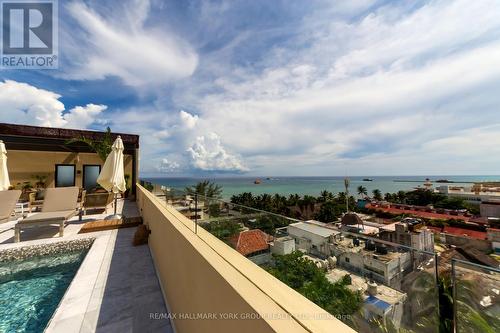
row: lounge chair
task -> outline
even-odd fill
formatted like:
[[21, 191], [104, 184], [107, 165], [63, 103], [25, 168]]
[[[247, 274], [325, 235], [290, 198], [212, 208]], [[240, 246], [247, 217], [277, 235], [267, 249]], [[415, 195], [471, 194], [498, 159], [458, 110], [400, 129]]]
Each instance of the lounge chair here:
[[24, 229], [42, 226], [54, 225], [55, 224], [59, 225], [59, 234], [61, 238], [64, 233], [64, 223], [76, 214], [77, 204], [79, 191], [79, 187], [62, 187], [60, 188], [48, 188], [46, 191], [41, 213], [36, 213], [18, 222], [15, 227], [15, 242], [19, 242], [21, 230]]
[[11, 215], [15, 208], [16, 204], [19, 199], [21, 195], [21, 190], [6, 190], [4, 191], [0, 191], [0, 222], [7, 222], [11, 216]]

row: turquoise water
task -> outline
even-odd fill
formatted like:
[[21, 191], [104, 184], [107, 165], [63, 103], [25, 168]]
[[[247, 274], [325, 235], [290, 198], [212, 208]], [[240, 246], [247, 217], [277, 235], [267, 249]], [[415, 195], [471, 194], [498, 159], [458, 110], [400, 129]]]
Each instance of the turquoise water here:
[[43, 332], [85, 256], [87, 251], [83, 251], [49, 256], [36, 257], [25, 260], [5, 263], [0, 263], [0, 332]]
[[[271, 194], [278, 193], [284, 195], [297, 193], [302, 195], [306, 194], [311, 195], [318, 195], [322, 190], [326, 190], [336, 193], [344, 190], [344, 184], [343, 177], [277, 177], [262, 177], [202, 178], [212, 180], [223, 187], [223, 198], [228, 199], [231, 195], [246, 192], [251, 192], [255, 194], [261, 194], [266, 193]], [[350, 177], [350, 193], [356, 194], [356, 188], [360, 185], [365, 186], [370, 194], [373, 189], [379, 189], [384, 193], [388, 192], [392, 193], [402, 190], [410, 190], [418, 186], [422, 186], [427, 178], [432, 180], [445, 179], [456, 182], [452, 185], [470, 185], [469, 182], [484, 181], [500, 181], [500, 176], [469, 176], [368, 176]], [[143, 178], [147, 181], [180, 189], [194, 184], [203, 179], [199, 178]], [[261, 179], [261, 184], [254, 184], [255, 179]], [[373, 181], [363, 181], [363, 177], [373, 179]], [[435, 186], [443, 185], [445, 184], [435, 184]], [[401, 182], [395, 180], [406, 180]]]

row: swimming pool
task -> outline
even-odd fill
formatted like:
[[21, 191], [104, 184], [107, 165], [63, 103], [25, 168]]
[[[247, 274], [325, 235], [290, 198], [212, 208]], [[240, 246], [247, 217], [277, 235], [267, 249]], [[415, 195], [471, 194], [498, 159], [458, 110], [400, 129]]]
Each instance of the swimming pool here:
[[[11, 259], [16, 256], [9, 253], [10, 260], [0, 261], [0, 328], [0, 332], [42, 332], [51, 318], [87, 253], [91, 243], [76, 245], [69, 242], [55, 245], [56, 250], [48, 250], [44, 247], [40, 247], [41, 251], [25, 249], [24, 253], [34, 252], [31, 257]], [[37, 252], [47, 252], [50, 254], [36, 255]], [[26, 256], [17, 254], [18, 257]], [[0, 260], [2, 255], [0, 252]]]

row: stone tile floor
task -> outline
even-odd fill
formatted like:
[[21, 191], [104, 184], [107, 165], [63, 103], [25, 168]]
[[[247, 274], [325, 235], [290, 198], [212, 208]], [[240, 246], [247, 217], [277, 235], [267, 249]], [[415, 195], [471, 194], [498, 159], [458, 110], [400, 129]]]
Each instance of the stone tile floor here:
[[[65, 236], [59, 239], [57, 227], [30, 229], [23, 233], [20, 243], [13, 243], [13, 228], [15, 222], [0, 223], [0, 251], [5, 248], [52, 242], [83, 237], [95, 237], [95, 241], [47, 327], [46, 332], [158, 332], [174, 332], [169, 319], [153, 319], [155, 313], [167, 314], [167, 311], [148, 246], [146, 245], [136, 247], [132, 246], [132, 239], [136, 228], [130, 228], [82, 234], [77, 232], [86, 221], [94, 219], [102, 219], [106, 214], [97, 214], [84, 217], [84, 222], [74, 218], [65, 228]], [[130, 201], [117, 207], [127, 216], [138, 215], [136, 205]]]

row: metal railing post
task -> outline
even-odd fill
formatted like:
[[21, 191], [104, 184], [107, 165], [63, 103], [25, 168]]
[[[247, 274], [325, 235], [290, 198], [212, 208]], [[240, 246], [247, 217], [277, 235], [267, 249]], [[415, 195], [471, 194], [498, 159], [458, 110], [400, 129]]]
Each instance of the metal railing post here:
[[195, 193], [195, 234], [197, 234], [198, 220], [198, 193]]
[[457, 328], [457, 291], [456, 278], [455, 261], [456, 260], [452, 259], [452, 267], [451, 271], [452, 277], [452, 287], [453, 307], [453, 333], [457, 333], [458, 329]]

